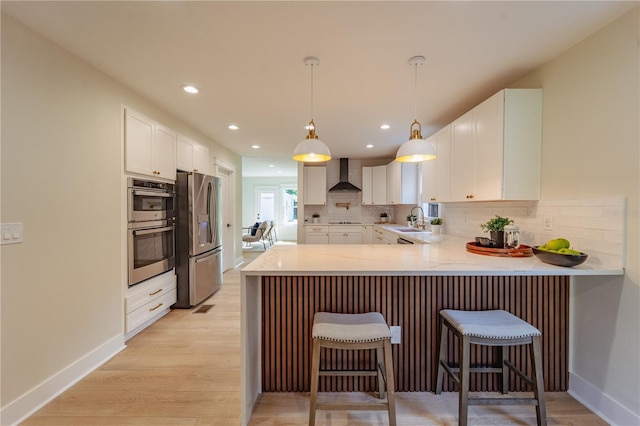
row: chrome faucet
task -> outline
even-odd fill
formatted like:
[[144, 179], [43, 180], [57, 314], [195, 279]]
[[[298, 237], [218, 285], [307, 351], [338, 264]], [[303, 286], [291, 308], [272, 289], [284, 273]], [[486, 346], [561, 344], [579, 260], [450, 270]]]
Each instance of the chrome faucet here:
[[421, 224], [416, 218], [415, 224], [416, 228], [422, 229], [425, 230], [426, 228], [424, 211], [422, 207], [418, 205], [416, 205], [416, 206], [412, 208], [410, 212], [410, 216], [413, 216], [413, 213], [414, 209], [419, 208], [422, 213], [422, 220]]

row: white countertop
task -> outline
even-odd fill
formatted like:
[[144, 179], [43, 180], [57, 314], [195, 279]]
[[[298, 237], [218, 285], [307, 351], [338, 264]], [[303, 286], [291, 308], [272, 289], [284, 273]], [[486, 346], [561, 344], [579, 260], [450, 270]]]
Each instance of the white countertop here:
[[535, 256], [523, 258], [514, 258], [487, 256], [471, 253], [466, 250], [467, 239], [445, 235], [433, 236], [429, 233], [418, 233], [431, 240], [429, 244], [399, 245], [372, 244], [368, 245], [275, 245], [242, 269], [244, 275], [386, 275], [393, 276], [416, 275], [420, 276], [431, 275], [465, 276], [476, 275], [529, 275], [533, 276], [572, 275], [623, 275], [624, 269], [609, 269], [594, 263], [590, 263], [590, 259], [581, 265], [569, 268], [556, 266], [541, 262]]

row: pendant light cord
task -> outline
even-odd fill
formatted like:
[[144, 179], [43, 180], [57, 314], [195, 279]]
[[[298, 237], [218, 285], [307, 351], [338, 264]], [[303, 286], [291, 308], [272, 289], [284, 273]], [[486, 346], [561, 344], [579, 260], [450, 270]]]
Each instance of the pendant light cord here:
[[414, 66], [414, 120], [417, 120], [417, 71], [418, 63], [415, 63]]
[[314, 72], [313, 74], [314, 68], [314, 64], [310, 64], [311, 68], [311, 85], [310, 90], [311, 88], [311, 97], [310, 95], [311, 103], [311, 119], [313, 122], [314, 114], [314, 77]]

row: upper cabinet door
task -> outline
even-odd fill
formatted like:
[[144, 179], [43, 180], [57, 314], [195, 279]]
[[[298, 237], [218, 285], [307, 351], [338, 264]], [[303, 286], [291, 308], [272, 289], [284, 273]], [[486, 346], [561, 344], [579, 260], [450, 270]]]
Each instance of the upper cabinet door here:
[[475, 182], [476, 174], [475, 153], [476, 149], [475, 138], [475, 127], [474, 112], [472, 110], [456, 120], [451, 125], [451, 142], [452, 156], [451, 179], [451, 201], [469, 201], [475, 199]]
[[373, 166], [372, 169], [371, 182], [372, 186], [372, 197], [371, 195], [372, 204], [377, 205], [383, 205], [387, 204], [387, 188], [386, 184], [387, 180], [386, 174], [387, 174], [387, 165]]
[[177, 145], [176, 154], [177, 152], [176, 165], [178, 170], [187, 171], [191, 171], [208, 174], [209, 168], [209, 152], [208, 148], [193, 141], [182, 135], [178, 135], [177, 140]]
[[436, 202], [447, 202], [451, 200], [451, 126], [448, 125], [436, 133], [436, 151], [437, 157], [435, 161], [436, 173], [436, 184], [437, 188], [436, 193]]
[[127, 109], [125, 115], [125, 170], [132, 173], [136, 173], [173, 180], [176, 178], [176, 133], [169, 129], [133, 110]]
[[327, 190], [326, 181], [326, 167], [323, 166], [319, 167], [308, 167], [304, 167], [303, 186], [304, 190], [303, 199], [305, 205], [326, 205]]
[[125, 169], [130, 172], [138, 173], [155, 176], [151, 155], [152, 149], [152, 143], [155, 123], [150, 119], [132, 110], [127, 109], [125, 119]]
[[176, 135], [172, 130], [157, 124], [155, 130], [152, 151], [152, 164], [157, 173], [157, 176], [164, 178], [175, 180], [176, 178], [176, 162], [175, 157]]
[[476, 150], [475, 161], [476, 172], [475, 189], [474, 195], [476, 200], [498, 200], [502, 198], [503, 157], [503, 124], [504, 102], [504, 92], [502, 91], [483, 102], [474, 109]]

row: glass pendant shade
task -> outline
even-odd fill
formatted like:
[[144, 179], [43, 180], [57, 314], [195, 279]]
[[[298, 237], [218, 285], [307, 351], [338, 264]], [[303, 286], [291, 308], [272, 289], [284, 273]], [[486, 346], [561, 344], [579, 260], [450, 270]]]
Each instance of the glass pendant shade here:
[[[401, 146], [397, 152], [396, 157], [396, 161], [401, 162], [418, 162], [436, 159], [436, 153], [432, 144], [422, 138], [421, 131], [421, 124], [415, 119], [411, 126], [411, 132], [410, 139]], [[418, 129], [413, 127], [417, 125]]]
[[309, 133], [304, 140], [297, 145], [293, 153], [293, 158], [295, 161], [310, 162], [323, 162], [331, 159], [330, 151], [326, 144], [319, 139], [315, 132], [315, 125], [312, 120], [309, 124]]

